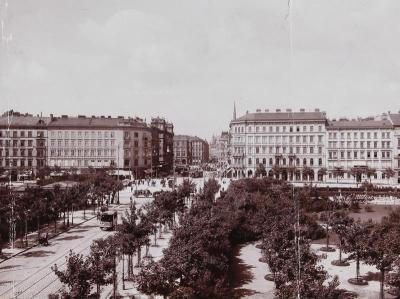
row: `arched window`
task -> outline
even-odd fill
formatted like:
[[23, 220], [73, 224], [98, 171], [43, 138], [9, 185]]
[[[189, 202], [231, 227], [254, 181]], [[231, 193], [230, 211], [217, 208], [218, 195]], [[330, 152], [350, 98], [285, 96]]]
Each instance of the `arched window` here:
[[262, 162], [264, 166], [265, 164], [266, 166], [266, 158], [263, 158]]
[[283, 163], [281, 164], [286, 165], [286, 157], [285, 159], [284, 157], [283, 162]]
[[319, 166], [322, 166], [322, 158], [319, 158], [318, 162]]
[[303, 160], [303, 165], [307, 165], [307, 159], [305, 157]]
[[300, 166], [300, 160], [298, 157], [296, 160], [296, 165], [299, 166]]
[[279, 158], [276, 158], [276, 160], [275, 164], [278, 165], [279, 165], [280, 161], [279, 162]]
[[271, 157], [269, 160], [269, 164], [272, 165], [273, 165], [273, 159]]
[[311, 158], [310, 161], [310, 165], [313, 166], [314, 164], [313, 158]]

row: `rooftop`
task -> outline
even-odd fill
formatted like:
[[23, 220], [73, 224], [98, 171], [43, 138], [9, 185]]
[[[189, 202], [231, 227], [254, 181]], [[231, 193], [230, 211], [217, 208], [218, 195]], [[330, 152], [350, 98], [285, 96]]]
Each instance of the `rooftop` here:
[[50, 122], [50, 118], [48, 117], [43, 117], [28, 115], [27, 116], [23, 115], [16, 116], [14, 115], [10, 115], [9, 117], [6, 115], [4, 115], [0, 117], [0, 127], [8, 127], [12, 128], [19, 127], [27, 127], [44, 126]]
[[393, 127], [392, 123], [388, 120], [373, 120], [367, 119], [369, 120], [346, 120], [332, 121], [328, 121], [328, 125], [327, 128], [328, 130], [339, 129], [388, 129], [393, 128]]
[[325, 113], [317, 111], [313, 112], [308, 112], [303, 111], [299, 112], [265, 112], [247, 113], [243, 116], [240, 117], [235, 120], [232, 120], [232, 123], [246, 121], [270, 121], [274, 122], [285, 121], [326, 121], [326, 117]]
[[396, 114], [389, 114], [389, 116], [392, 122], [394, 127], [400, 127], [400, 113]]

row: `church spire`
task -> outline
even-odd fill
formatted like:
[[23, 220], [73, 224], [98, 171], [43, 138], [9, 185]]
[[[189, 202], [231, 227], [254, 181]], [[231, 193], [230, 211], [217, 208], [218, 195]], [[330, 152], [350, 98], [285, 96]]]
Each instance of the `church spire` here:
[[236, 120], [236, 104], [234, 100], [234, 105], [233, 116], [233, 120]]

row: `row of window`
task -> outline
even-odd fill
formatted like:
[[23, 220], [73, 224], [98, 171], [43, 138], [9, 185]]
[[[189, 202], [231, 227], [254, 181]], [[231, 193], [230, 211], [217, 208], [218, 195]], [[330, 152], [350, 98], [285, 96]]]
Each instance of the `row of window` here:
[[[340, 148], [350, 148], [359, 148], [357, 147], [364, 148], [378, 148], [378, 141], [372, 141], [374, 142], [368, 141], [366, 142], [362, 141], [358, 142], [356, 141], [350, 142], [352, 141], [346, 141], [348, 142], [341, 141], [340, 143], [335, 141], [329, 141], [328, 143], [328, 147], [331, 148], [337, 148], [337, 146], [340, 146]], [[388, 141], [381, 141], [381, 148], [390, 148], [392, 142]]]
[[[12, 152], [12, 155], [13, 157], [22, 156], [32, 157], [33, 155], [33, 150], [31, 149], [26, 149], [28, 150], [23, 149], [17, 150], [18, 149], [14, 149], [11, 151], [7, 149], [6, 148], [3, 152], [3, 149], [0, 149], [0, 157], [4, 155], [6, 157], [10, 156]], [[36, 150], [36, 156], [39, 157], [44, 157], [44, 150]]]
[[33, 131], [17, 131], [19, 130], [4, 131], [0, 130], [0, 137], [11, 137], [15, 138], [20, 137], [24, 138], [25, 137], [31, 138], [36, 137], [44, 137], [44, 131], [36, 131], [36, 136], [33, 136]]
[[63, 150], [59, 149], [57, 150], [53, 149], [50, 152], [50, 156], [53, 157], [71, 156], [73, 157], [75, 156], [82, 157], [91, 156], [89, 157], [100, 156], [115, 156], [116, 153], [115, 149], [110, 150], [106, 149], [101, 149], [93, 150], [95, 149], [90, 150], [84, 149], [86, 150], [77, 149], [79, 150], [70, 149], [72, 150], [66, 149]]
[[56, 137], [61, 138], [74, 138], [77, 136], [78, 138], [81, 137], [89, 138], [90, 135], [93, 138], [100, 137], [104, 136], [104, 138], [109, 138], [107, 137], [114, 138], [115, 136], [115, 132], [113, 131], [50, 131], [50, 135], [52, 138]]
[[[378, 151], [372, 151], [374, 152], [368, 151], [340, 151], [340, 158], [343, 159], [368, 159], [372, 158], [377, 159], [378, 157]], [[338, 157], [338, 152], [336, 151], [329, 151], [328, 154], [329, 159], [337, 159]], [[391, 152], [389, 151], [381, 151], [381, 158], [387, 159], [391, 157]]]
[[103, 139], [105, 140], [98, 139], [96, 143], [96, 139], [89, 140], [87, 139], [84, 140], [80, 139], [76, 140], [72, 139], [72, 140], [51, 139], [50, 143], [52, 147], [59, 146], [57, 147], [66, 146], [73, 146], [71, 147], [78, 146], [87, 146], [85, 147], [92, 146], [97, 146], [101, 147], [104, 143], [104, 146], [115, 146], [115, 141], [114, 139], [108, 140], [110, 139]]
[[[255, 126], [254, 131], [255, 132], [257, 133], [262, 132], [267, 132], [267, 129], [270, 133], [274, 132], [278, 133], [279, 132], [314, 132], [314, 125], [292, 126], [288, 126], [282, 125], [284, 126]], [[234, 126], [233, 129], [235, 133], [245, 133], [245, 127], [243, 126]], [[251, 133], [253, 130], [253, 126], [247, 126], [247, 133]], [[318, 132], [322, 132], [322, 125], [319, 125], [317, 129], [318, 129]]]
[[[32, 147], [34, 143], [33, 140], [0, 140], [0, 147], [4, 147], [3, 146], [7, 147], [11, 147], [12, 144], [12, 147], [19, 147], [19, 146], [23, 147], [27, 146], [28, 147]], [[37, 146], [44, 146], [45, 144], [43, 140], [37, 140], [36, 143]]]
[[[254, 147], [248, 147], [247, 149], [247, 153], [250, 154], [262, 154], [260, 153], [266, 154], [267, 152], [271, 154], [273, 153], [276, 154], [313, 154], [315, 153], [322, 154], [324, 148], [320, 147], [308, 146], [299, 147], [301, 146], [294, 147], [278, 146], [273, 147], [273, 146], [268, 147], [266, 146], [261, 147], [258, 146]], [[244, 152], [244, 147], [234, 147], [234, 154], [243, 154]]]
[[[299, 166], [301, 165], [301, 161], [303, 166], [314, 166], [314, 158], [306, 159], [308, 158], [303, 158], [302, 160], [299, 158], [294, 159], [290, 158], [289, 159], [283, 158], [282, 159], [278, 158], [262, 158], [254, 158], [256, 159], [254, 161], [251, 157], [249, 158], [248, 159], [248, 166], [252, 166], [253, 160], [254, 162], [255, 161], [255, 165], [257, 165], [261, 164], [266, 165], [268, 159], [269, 163], [270, 166], [274, 165], [289, 166]], [[323, 160], [322, 158], [318, 158], [318, 166], [322, 166], [323, 164]]]
[[[359, 136], [360, 138], [361, 139], [369, 139], [373, 138], [374, 139], [378, 139], [378, 132], [353, 132], [353, 134], [351, 134], [351, 132], [344, 133], [346, 132], [341, 132], [340, 134], [337, 132], [329, 132], [329, 139], [338, 139], [338, 136], [340, 136], [340, 139], [351, 139], [351, 136], [353, 136], [353, 139], [358, 139]], [[381, 132], [381, 138], [384, 139], [390, 139], [390, 132]]]
[[262, 144], [271, 143], [287, 143], [289, 140], [289, 144], [294, 142], [299, 143], [314, 143], [317, 139], [318, 143], [322, 143], [323, 141], [323, 135], [317, 135], [319, 136], [312, 135], [306, 136], [308, 135], [304, 135], [302, 136], [247, 136], [247, 139], [248, 143], [252, 144], [253, 142], [256, 144], [264, 143]]
[[[32, 167], [33, 165], [33, 160], [31, 159], [4, 159], [6, 160], [0, 159], [0, 167]], [[44, 161], [42, 160], [37, 160], [36, 166], [40, 167], [44, 166]]]
[[71, 167], [90, 167], [88, 166], [97, 167], [104, 167], [116, 165], [114, 160], [103, 160], [83, 159], [79, 159], [75, 160], [50, 160], [50, 166]]

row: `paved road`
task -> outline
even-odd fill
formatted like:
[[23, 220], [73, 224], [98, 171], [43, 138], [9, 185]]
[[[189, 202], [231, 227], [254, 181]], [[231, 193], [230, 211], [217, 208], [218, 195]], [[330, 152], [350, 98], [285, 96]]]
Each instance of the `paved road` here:
[[[60, 270], [65, 270], [66, 257], [70, 250], [85, 255], [89, 252], [90, 246], [95, 239], [103, 238], [114, 233], [112, 232], [102, 231], [99, 227], [97, 219], [93, 218], [77, 227], [50, 240], [50, 246], [38, 246], [24, 252], [0, 264], [0, 299], [17, 298], [21, 299], [28, 298], [47, 298], [49, 294], [54, 293], [61, 289], [62, 285], [50, 267], [57, 263]], [[130, 188], [120, 191], [120, 205], [111, 207], [119, 211], [119, 218], [124, 212], [129, 207], [131, 192]], [[156, 259], [161, 257], [162, 251], [168, 244], [169, 236], [157, 247], [150, 249], [151, 253]], [[138, 207], [153, 200], [152, 198], [139, 198], [134, 200]], [[161, 188], [158, 182], [158, 186], [152, 187], [145, 185], [141, 185], [138, 189], [149, 189], [153, 192], [168, 188]], [[198, 187], [202, 186], [204, 180], [195, 180]], [[93, 216], [90, 211], [86, 217]]]
[[68, 255], [70, 249], [77, 253], [86, 254], [88, 253], [91, 243], [96, 239], [105, 237], [113, 232], [101, 231], [95, 218], [49, 241], [51, 246], [43, 246], [35, 247], [27, 251], [0, 264], [0, 298], [47, 298], [47, 294], [55, 292], [61, 288], [61, 284], [50, 267], [55, 264], [63, 271], [65, 268], [65, 256]]

